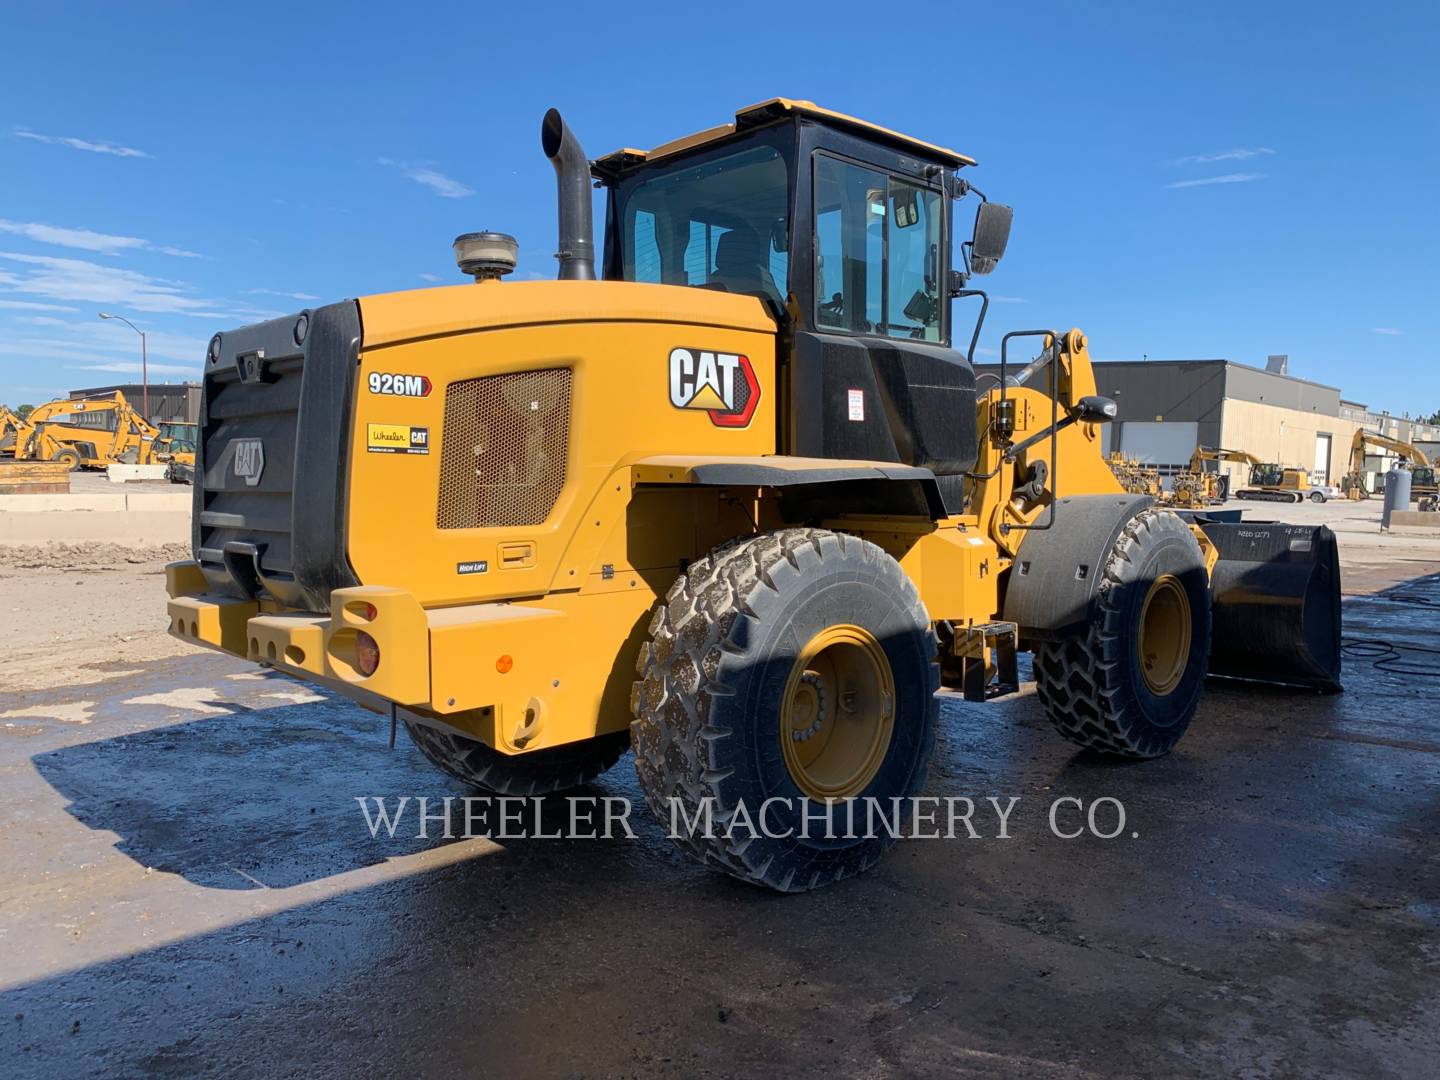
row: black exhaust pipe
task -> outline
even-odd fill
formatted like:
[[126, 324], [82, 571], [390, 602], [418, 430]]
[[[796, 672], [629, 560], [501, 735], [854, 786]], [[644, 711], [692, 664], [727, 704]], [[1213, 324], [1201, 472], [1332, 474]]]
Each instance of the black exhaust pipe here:
[[558, 277], [563, 280], [595, 280], [595, 275], [590, 172], [589, 163], [579, 143], [555, 108], [546, 112], [542, 124], [542, 148], [554, 167], [557, 175], [559, 244], [557, 255], [560, 265]]

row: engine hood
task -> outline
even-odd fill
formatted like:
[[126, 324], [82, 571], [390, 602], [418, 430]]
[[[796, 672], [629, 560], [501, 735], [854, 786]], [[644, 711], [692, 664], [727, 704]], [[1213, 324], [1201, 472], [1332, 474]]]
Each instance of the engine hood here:
[[515, 282], [486, 282], [382, 294], [359, 299], [364, 345], [371, 348], [440, 335], [525, 325], [600, 322], [660, 322], [766, 332], [776, 330], [775, 321], [764, 302], [755, 297], [689, 287], [628, 282], [547, 280]]

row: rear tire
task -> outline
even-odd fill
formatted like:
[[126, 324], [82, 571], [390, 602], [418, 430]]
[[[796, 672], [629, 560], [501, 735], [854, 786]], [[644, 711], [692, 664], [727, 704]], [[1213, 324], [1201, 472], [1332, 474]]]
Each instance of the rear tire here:
[[506, 796], [539, 796], [576, 787], [593, 780], [615, 764], [629, 746], [629, 731], [611, 733], [578, 742], [512, 755], [503, 754], [481, 742], [406, 720], [404, 725], [412, 740], [426, 758], [452, 777], [489, 792]]
[[[922, 790], [936, 736], [939, 676], [934, 629], [910, 579], [882, 548], [858, 538], [816, 529], [786, 529], [722, 546], [694, 564], [674, 583], [650, 624], [651, 641], [642, 648], [632, 703], [636, 770], [647, 801], [683, 849], [698, 859], [743, 880], [785, 892], [803, 891], [863, 872], [876, 863], [895, 840], [884, 827], [866, 828], [864, 798], [875, 798], [888, 814], [891, 798], [904, 799]], [[679, 821], [699, 818], [706, 807], [714, 827], [696, 830]], [[825, 799], [832, 799], [833, 836], [827, 837]], [[741, 812], [754, 822], [755, 829], [736, 828]], [[847, 808], [854, 807], [854, 829], [847, 827]]]
[[1327, 500], [1326, 495], [1322, 492], [1313, 490], [1309, 497], [1312, 502], [1319, 503], [1325, 503]]
[[1085, 635], [1064, 641], [1039, 643], [1034, 664], [1038, 695], [1052, 723], [1067, 739], [1092, 750], [1132, 758], [1154, 758], [1171, 751], [1187, 729], [1201, 697], [1210, 646], [1210, 596], [1203, 555], [1192, 532], [1178, 516], [1168, 511], [1145, 510], [1132, 519], [1116, 541], [1104, 569]]

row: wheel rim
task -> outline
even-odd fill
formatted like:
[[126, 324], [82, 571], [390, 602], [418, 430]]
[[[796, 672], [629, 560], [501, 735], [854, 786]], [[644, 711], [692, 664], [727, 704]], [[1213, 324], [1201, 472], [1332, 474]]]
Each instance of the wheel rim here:
[[1188, 595], [1175, 575], [1164, 574], [1153, 582], [1145, 598], [1141, 611], [1138, 644], [1141, 673], [1150, 691], [1159, 697], [1171, 693], [1178, 685], [1186, 670], [1191, 644], [1191, 615]]
[[894, 678], [889, 661], [876, 638], [864, 628], [842, 623], [819, 632], [805, 645], [792, 668], [782, 700], [780, 738], [784, 762], [793, 781], [807, 797], [817, 800], [852, 798], [864, 790], [876, 775], [888, 751], [893, 733], [895, 705]]

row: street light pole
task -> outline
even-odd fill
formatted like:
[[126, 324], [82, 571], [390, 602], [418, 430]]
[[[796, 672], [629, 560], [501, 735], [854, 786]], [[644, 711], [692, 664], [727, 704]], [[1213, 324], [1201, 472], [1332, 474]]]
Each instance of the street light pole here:
[[150, 418], [148, 407], [148, 363], [146, 333], [122, 316], [101, 312], [98, 316], [103, 320], [114, 319], [123, 322], [138, 333], [141, 339], [142, 351], [142, 415], [148, 422]]

